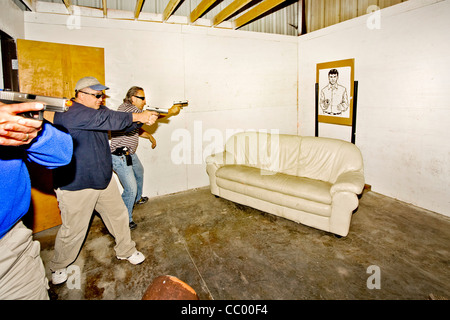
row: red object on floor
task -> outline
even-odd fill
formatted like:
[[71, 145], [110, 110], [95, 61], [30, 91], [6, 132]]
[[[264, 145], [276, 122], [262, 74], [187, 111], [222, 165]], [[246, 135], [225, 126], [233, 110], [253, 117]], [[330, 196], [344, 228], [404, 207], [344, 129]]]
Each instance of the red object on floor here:
[[199, 300], [199, 299], [195, 291], [188, 285], [179, 279], [173, 276], [165, 275], [155, 278], [151, 285], [147, 289], [142, 298], [142, 300]]

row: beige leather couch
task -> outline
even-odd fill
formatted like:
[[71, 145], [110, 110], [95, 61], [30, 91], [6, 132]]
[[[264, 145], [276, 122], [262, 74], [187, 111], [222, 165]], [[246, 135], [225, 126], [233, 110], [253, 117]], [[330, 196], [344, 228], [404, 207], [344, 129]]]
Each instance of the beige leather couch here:
[[342, 236], [347, 236], [353, 211], [358, 207], [358, 196], [364, 188], [363, 160], [360, 151], [354, 144], [340, 140], [327, 138], [265, 133], [261, 132], [243, 132], [234, 135], [226, 142], [224, 152], [209, 156], [206, 160], [206, 169], [209, 176], [211, 191], [214, 195], [316, 228]]

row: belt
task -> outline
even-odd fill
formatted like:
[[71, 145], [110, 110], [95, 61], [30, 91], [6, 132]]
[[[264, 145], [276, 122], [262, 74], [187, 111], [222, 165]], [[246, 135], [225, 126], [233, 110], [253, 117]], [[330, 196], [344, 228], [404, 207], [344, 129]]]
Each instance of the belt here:
[[116, 148], [112, 154], [115, 155], [120, 156], [124, 155], [128, 155], [130, 154], [128, 148], [126, 147], [119, 147], [121, 148]]
[[121, 148], [116, 148], [116, 149], [112, 154], [117, 156], [121, 156], [125, 155], [127, 166], [131, 166], [132, 164], [132, 158], [129, 151], [127, 147], [119, 147]]

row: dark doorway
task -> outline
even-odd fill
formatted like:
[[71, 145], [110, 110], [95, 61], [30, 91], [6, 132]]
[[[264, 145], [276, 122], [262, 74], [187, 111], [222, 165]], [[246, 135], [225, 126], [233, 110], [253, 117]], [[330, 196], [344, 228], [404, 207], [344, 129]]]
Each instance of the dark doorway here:
[[2, 59], [3, 81], [3, 89], [8, 89], [14, 91], [19, 91], [18, 70], [18, 64], [17, 57], [16, 44], [14, 39], [4, 32], [0, 30], [1, 54]]

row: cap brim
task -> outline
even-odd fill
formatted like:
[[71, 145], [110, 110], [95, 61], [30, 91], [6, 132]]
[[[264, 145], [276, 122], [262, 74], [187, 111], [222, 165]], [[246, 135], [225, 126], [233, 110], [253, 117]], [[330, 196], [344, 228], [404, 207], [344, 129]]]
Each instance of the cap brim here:
[[90, 86], [91, 89], [99, 91], [107, 90], [110, 88], [103, 85], [99, 84], [96, 85], [94, 85]]

